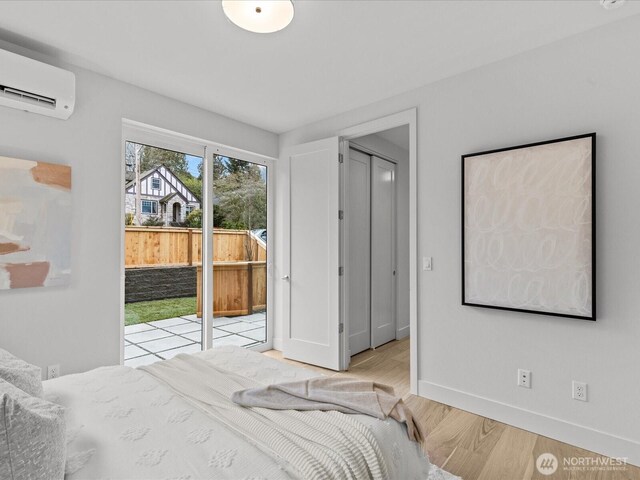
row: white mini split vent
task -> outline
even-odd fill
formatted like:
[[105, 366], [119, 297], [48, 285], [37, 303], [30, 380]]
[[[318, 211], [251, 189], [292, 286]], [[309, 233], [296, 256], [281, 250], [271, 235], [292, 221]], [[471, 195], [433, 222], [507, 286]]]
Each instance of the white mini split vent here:
[[71, 72], [0, 49], [0, 106], [8, 107], [61, 119], [68, 119], [74, 111], [75, 103], [75, 75]]

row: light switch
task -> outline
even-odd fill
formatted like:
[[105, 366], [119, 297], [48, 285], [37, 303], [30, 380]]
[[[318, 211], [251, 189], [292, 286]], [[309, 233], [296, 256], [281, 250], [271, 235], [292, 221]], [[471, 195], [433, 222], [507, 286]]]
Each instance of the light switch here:
[[431, 271], [432, 269], [432, 257], [423, 257], [423, 270], [426, 271]]

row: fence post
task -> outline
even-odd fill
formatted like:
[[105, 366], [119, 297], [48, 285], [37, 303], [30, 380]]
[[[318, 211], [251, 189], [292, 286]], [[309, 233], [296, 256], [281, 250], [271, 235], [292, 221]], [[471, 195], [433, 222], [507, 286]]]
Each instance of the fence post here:
[[250, 316], [253, 312], [253, 263], [248, 261], [248, 268], [247, 272], [248, 282], [248, 313]]
[[188, 232], [188, 264], [189, 266], [193, 266], [193, 229], [189, 227]]

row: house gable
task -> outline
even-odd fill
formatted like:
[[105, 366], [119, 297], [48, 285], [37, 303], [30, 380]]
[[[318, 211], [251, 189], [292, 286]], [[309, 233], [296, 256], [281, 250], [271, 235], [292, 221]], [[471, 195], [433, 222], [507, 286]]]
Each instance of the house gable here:
[[[183, 184], [178, 177], [171, 172], [168, 168], [161, 166], [142, 173], [140, 177], [141, 189], [141, 195], [148, 197], [156, 197], [159, 199], [163, 198], [173, 193], [180, 195], [188, 204], [200, 204], [198, 198]], [[134, 180], [127, 184], [125, 188], [126, 194], [136, 194], [136, 181]], [[158, 190], [153, 188], [154, 178], [159, 186]]]

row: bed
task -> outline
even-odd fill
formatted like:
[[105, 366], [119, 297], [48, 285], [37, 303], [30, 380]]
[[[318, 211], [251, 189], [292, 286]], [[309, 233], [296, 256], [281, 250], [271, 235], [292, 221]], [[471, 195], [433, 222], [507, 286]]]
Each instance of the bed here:
[[[365, 447], [349, 439], [329, 439], [330, 447], [309, 464], [300, 463], [305, 452], [292, 452], [279, 448], [277, 440], [259, 424], [248, 427], [252, 420], [242, 417], [234, 424], [234, 415], [243, 415], [221, 389], [214, 408], [205, 408], [187, 392], [195, 383], [184, 374], [181, 389], [169, 385], [148, 371], [121, 366], [99, 368], [85, 373], [65, 376], [44, 382], [44, 398], [65, 407], [67, 428], [67, 480], [86, 479], [224, 479], [243, 480], [305, 478], [363, 478], [362, 472], [366, 470], [368, 478], [449, 480], [457, 478], [429, 463], [418, 444], [409, 440], [404, 426], [392, 419], [382, 420], [363, 415], [346, 415], [335, 412], [277, 412], [281, 414], [303, 415], [307, 426], [317, 425], [317, 432], [283, 432], [281, 441], [307, 445], [308, 449], [322, 448], [322, 437], [338, 430], [342, 432], [338, 437], [352, 434], [366, 439]], [[318, 374], [241, 348], [228, 346], [193, 354], [194, 360], [231, 375], [243, 384], [259, 385], [308, 379]], [[303, 417], [272, 417], [276, 430]], [[338, 427], [330, 422], [345, 422], [346, 417], [351, 431]], [[173, 367], [170, 360], [164, 362], [167, 368]], [[215, 383], [227, 384], [219, 379]]]

